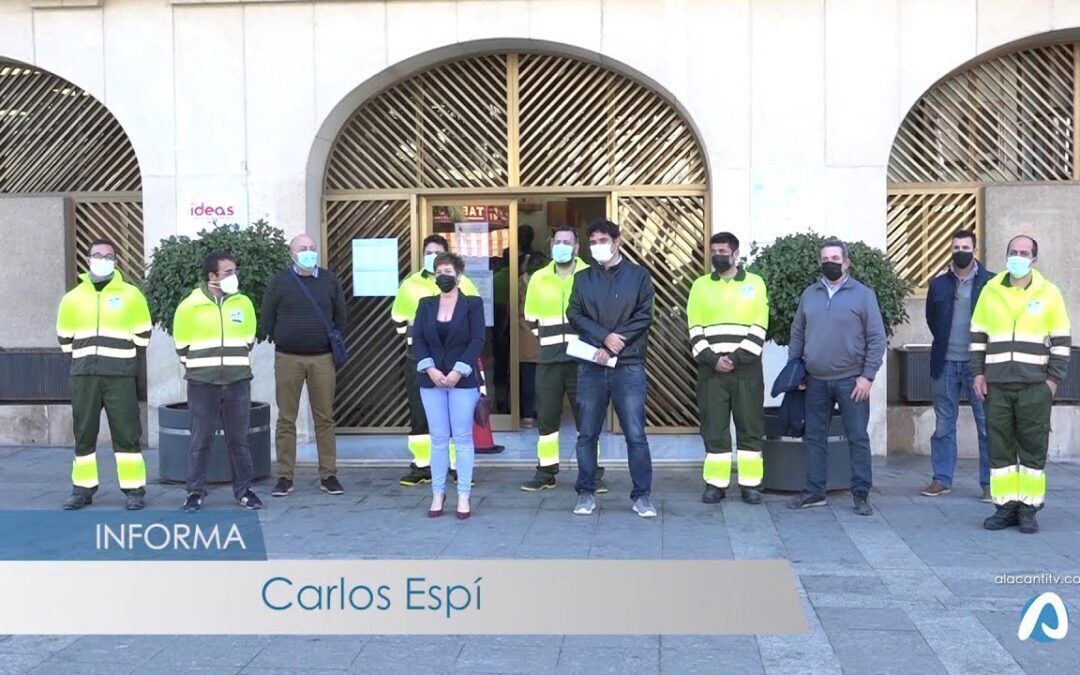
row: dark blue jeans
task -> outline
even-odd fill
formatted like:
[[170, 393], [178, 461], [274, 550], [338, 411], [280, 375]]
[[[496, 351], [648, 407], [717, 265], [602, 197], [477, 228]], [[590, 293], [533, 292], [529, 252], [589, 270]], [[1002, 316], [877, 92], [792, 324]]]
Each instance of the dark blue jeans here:
[[625, 438], [630, 472], [633, 485], [631, 499], [649, 495], [651, 490], [652, 470], [650, 451], [645, 431], [646, 374], [644, 364], [626, 364], [611, 368], [591, 363], [581, 363], [578, 368], [577, 401], [579, 412], [579, 430], [576, 447], [578, 474], [575, 488], [579, 494], [594, 494], [598, 462], [597, 444], [609, 402], [613, 404]]
[[870, 409], [869, 400], [857, 403], [850, 398], [857, 378], [853, 377], [834, 380], [824, 380], [808, 377], [805, 401], [805, 443], [807, 454], [807, 492], [820, 496], [825, 496], [827, 481], [828, 435], [834, 404], [839, 408], [849, 448], [852, 471], [851, 488], [852, 493], [868, 494], [872, 484], [871, 454], [868, 431]]
[[976, 425], [979, 450], [979, 480], [983, 489], [988, 489], [990, 484], [990, 474], [986, 418], [983, 404], [973, 393], [973, 377], [969, 361], [946, 361], [944, 370], [940, 376], [932, 381], [936, 422], [935, 431], [931, 438], [931, 457], [934, 480], [947, 487], [952, 487], [958, 452], [956, 431], [958, 422], [961, 392], [966, 392]]
[[228, 452], [233, 482], [232, 487], [235, 497], [239, 499], [247, 492], [252, 482], [254, 470], [248, 437], [251, 402], [251, 384], [250, 379], [226, 385], [214, 385], [188, 381], [188, 405], [191, 417], [191, 440], [186, 488], [189, 493], [197, 493], [205, 497], [207, 493], [207, 477], [216, 429], [223, 429]]

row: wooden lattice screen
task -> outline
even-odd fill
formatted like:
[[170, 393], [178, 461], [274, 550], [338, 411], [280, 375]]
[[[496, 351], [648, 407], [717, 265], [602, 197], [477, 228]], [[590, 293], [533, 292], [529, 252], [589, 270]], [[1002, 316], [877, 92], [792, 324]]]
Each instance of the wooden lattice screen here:
[[906, 116], [895, 138], [888, 165], [887, 232], [889, 257], [905, 277], [923, 287], [948, 265], [950, 233], [958, 227], [982, 231], [981, 186], [993, 183], [1027, 181], [1068, 181], [1080, 179], [1077, 140], [1080, 136], [1077, 115], [1080, 56], [1077, 44], [1053, 44], [993, 57], [945, 79], [923, 95]]
[[386, 90], [360, 107], [339, 134], [326, 174], [326, 187], [330, 190], [366, 189], [500, 187], [508, 184], [507, 68], [505, 55], [491, 55], [456, 62], [424, 72]]
[[701, 239], [705, 224], [704, 198], [699, 196], [619, 197], [619, 220], [623, 234], [623, 251], [628, 258], [650, 270], [655, 289], [654, 322], [650, 332], [648, 380], [649, 390], [646, 406], [646, 419], [649, 426], [689, 432], [698, 429], [695, 382], [697, 370], [687, 348], [685, 305], [693, 282], [707, 265]]
[[[339, 371], [335, 415], [338, 425], [345, 427], [405, 427], [409, 421], [403, 369], [405, 356], [404, 338], [396, 333], [389, 316], [393, 298], [357, 298], [352, 295], [352, 276], [341, 273], [341, 282], [346, 288], [348, 322], [345, 338], [350, 347], [350, 361]], [[344, 200], [326, 202], [326, 219], [336, 225], [328, 233], [328, 267], [341, 271], [351, 269], [352, 239], [396, 237], [399, 243], [398, 269], [405, 275], [411, 267], [410, 204], [408, 200]]]
[[908, 113], [895, 140], [889, 164], [889, 180], [894, 183], [972, 182], [976, 181], [1071, 180], [1074, 169], [1074, 50], [1072, 45], [1054, 45], [1006, 55], [983, 63], [947, 79], [925, 94]]
[[75, 260], [70, 262], [83, 272], [86, 246], [95, 238], [104, 236], [113, 240], [120, 248], [120, 269], [141, 280], [144, 264], [143, 217], [140, 194], [141, 184], [139, 165], [131, 143], [117, 120], [101, 102], [66, 80], [26, 65], [0, 60], [0, 194], [56, 194], [70, 196], [75, 203]]
[[927, 285], [932, 278], [947, 268], [951, 254], [951, 234], [958, 229], [969, 229], [976, 232], [980, 243], [983, 238], [980, 230], [981, 216], [981, 192], [980, 188], [930, 189], [893, 189], [889, 191], [887, 203], [887, 252], [900, 275], [920, 287]]
[[706, 180], [704, 160], [694, 133], [680, 113], [656, 93], [617, 73], [572, 58], [537, 54], [527, 54], [520, 57], [520, 141], [521, 185], [533, 186], [705, 184]]
[[[619, 214], [629, 255], [654, 270], [658, 284], [657, 327], [650, 353], [651, 390], [648, 414], [650, 427], [671, 430], [696, 426], [696, 406], [685, 382], [694, 380], [681, 312], [693, 276], [705, 270], [707, 172], [703, 152], [690, 124], [670, 102], [649, 88], [598, 64], [552, 54], [503, 53], [468, 57], [434, 67], [395, 84], [364, 102], [346, 123], [332, 146], [325, 179], [327, 244], [332, 268], [348, 270], [352, 237], [397, 236], [401, 242], [400, 269], [407, 273], [419, 256], [409, 248], [418, 213], [412, 213], [408, 200], [416, 195], [453, 194], [464, 199], [495, 194], [551, 194], [552, 189], [619, 191]], [[350, 364], [338, 379], [337, 416], [340, 428], [392, 430], [407, 424], [407, 405], [401, 371], [406, 347], [391, 327], [387, 301], [350, 300], [350, 353], [365, 354], [363, 363]]]

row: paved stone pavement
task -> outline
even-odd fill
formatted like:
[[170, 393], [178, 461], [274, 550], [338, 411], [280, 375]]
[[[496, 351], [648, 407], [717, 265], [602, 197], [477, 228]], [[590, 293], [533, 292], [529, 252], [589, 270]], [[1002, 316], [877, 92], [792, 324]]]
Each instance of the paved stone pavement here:
[[[1073, 617], [1080, 617], [1080, 586], [997, 585], [993, 576], [1004, 573], [1080, 574], [1080, 463], [1050, 465], [1048, 506], [1039, 517], [1044, 531], [1034, 536], [982, 530], [980, 524], [991, 508], [976, 501], [975, 465], [962, 460], [955, 493], [933, 499], [916, 494], [926, 479], [927, 458], [901, 457], [875, 462], [874, 517], [854, 516], [848, 494], [831, 495], [830, 507], [799, 512], [786, 509], [786, 495], [768, 495], [763, 506], [751, 507], [734, 499], [713, 507], [700, 503], [700, 477], [690, 468], [657, 467], [653, 496], [662, 517], [646, 522], [629, 510], [629, 477], [624, 469], [608, 469], [612, 493], [601, 497], [598, 513], [586, 518], [570, 514], [574, 498], [567, 474], [556, 491], [524, 494], [516, 486], [528, 471], [510, 468], [481, 468], [474, 494], [475, 516], [468, 521], [426, 519], [427, 489], [398, 487], [399, 470], [356, 467], [340, 471], [347, 495], [333, 498], [318, 491], [314, 469], [302, 468], [294, 495], [270, 500], [260, 515], [272, 558], [786, 558], [791, 561], [812, 631], [806, 636], [548, 636], [114, 637], [0, 637], [0, 673], [212, 673], [403, 672], [716, 673], [975, 673], [1074, 672], [1080, 657], [1080, 637], [1075, 630], [1058, 644], [1020, 643], [1016, 634], [1022, 605], [1037, 592], [1053, 589], [1064, 598]], [[65, 498], [69, 450], [0, 449], [3, 472], [0, 508], [52, 508]], [[103, 456], [100, 469], [106, 484], [92, 509], [119, 508], [111, 460]], [[151, 485], [150, 508], [178, 508], [183, 496], [178, 486]], [[227, 488], [217, 487], [207, 507], [232, 508]], [[168, 604], [149, 602], [142, 612], [168, 611]], [[150, 474], [155, 475], [156, 458], [149, 452]]]

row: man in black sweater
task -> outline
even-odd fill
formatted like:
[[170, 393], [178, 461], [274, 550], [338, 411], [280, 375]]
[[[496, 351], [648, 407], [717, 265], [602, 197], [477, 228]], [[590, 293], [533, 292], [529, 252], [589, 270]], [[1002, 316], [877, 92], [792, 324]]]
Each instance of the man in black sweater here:
[[321, 489], [333, 495], [343, 494], [343, 488], [336, 476], [336, 444], [333, 411], [336, 381], [336, 374], [330, 338], [323, 319], [340, 331], [345, 331], [346, 317], [344, 293], [336, 275], [329, 270], [318, 266], [318, 254], [316, 242], [308, 235], [299, 235], [290, 242], [291, 267], [276, 274], [268, 283], [263, 296], [260, 315], [260, 334], [275, 344], [275, 366], [276, 400], [279, 409], [276, 434], [278, 480], [272, 492], [274, 497], [284, 497], [292, 491], [296, 458], [296, 423], [301, 393], [306, 382], [315, 425]]

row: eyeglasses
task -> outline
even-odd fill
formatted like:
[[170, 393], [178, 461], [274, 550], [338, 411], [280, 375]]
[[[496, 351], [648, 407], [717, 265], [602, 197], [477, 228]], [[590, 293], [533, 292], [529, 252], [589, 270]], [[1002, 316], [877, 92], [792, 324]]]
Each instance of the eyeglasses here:
[[106, 255], [98, 254], [92, 254], [89, 256], [90, 260], [102, 260], [107, 261], [116, 262], [117, 259], [115, 255], [110, 254]]

